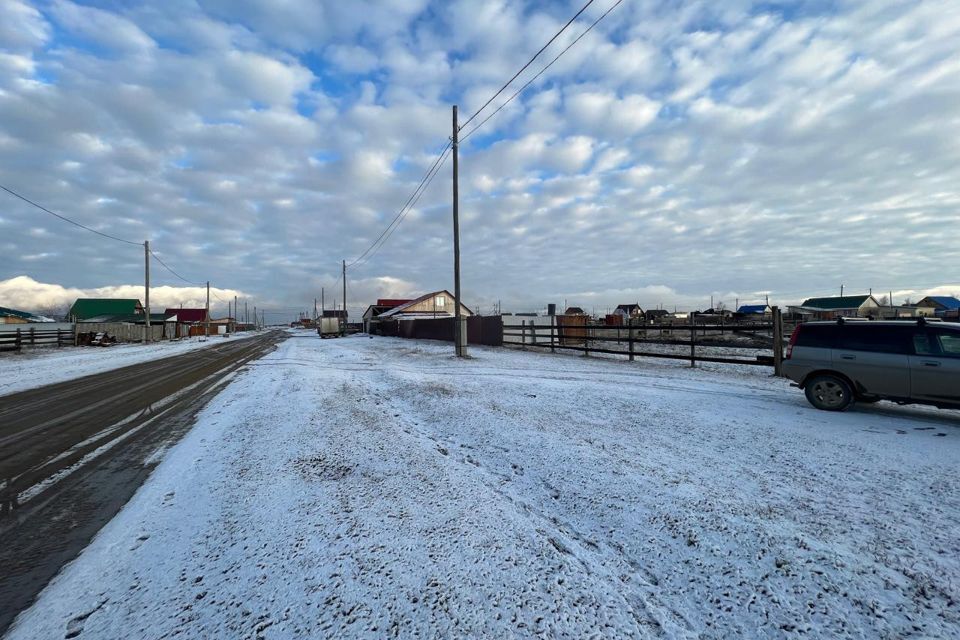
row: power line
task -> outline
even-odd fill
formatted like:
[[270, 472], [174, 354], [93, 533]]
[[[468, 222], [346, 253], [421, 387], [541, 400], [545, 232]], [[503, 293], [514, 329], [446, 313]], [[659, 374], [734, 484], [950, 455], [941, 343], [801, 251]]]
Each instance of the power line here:
[[91, 228], [55, 212], [0, 184], [0, 189], [29, 204], [61, 220], [93, 233], [106, 238], [132, 245], [143, 246], [143, 242], [136, 242], [117, 237]]
[[[488, 121], [523, 92], [528, 87], [535, 81], [567, 52], [571, 48], [585, 36], [602, 20], [614, 9], [624, 1], [619, 0], [599, 17], [584, 31], [535, 75], [522, 86], [503, 103], [465, 134], [460, 139], [461, 143], [480, 128]], [[466, 125], [466, 122], [461, 128]]]
[[592, 4], [594, 0], [589, 0], [543, 47], [495, 93], [475, 112], [459, 127], [462, 129], [467, 125], [495, 99], [524, 71], [533, 63], [535, 59], [547, 49], [579, 16]]
[[[425, 181], [413, 195], [406, 210], [401, 212], [396, 219], [396, 224], [386, 230], [385, 234], [379, 244], [367, 256], [363, 262], [369, 261], [375, 254], [389, 239], [403, 221], [408, 213], [413, 209], [443, 165], [450, 154], [450, 146], [448, 145], [434, 166], [432, 173], [428, 174]], [[356, 264], [359, 260], [351, 264]]]
[[414, 191], [408, 198], [397, 214], [380, 235], [361, 255], [347, 265], [347, 269], [358, 263], [373, 250], [376, 245], [387, 235], [391, 228], [405, 217], [405, 212], [412, 202], [418, 191], [425, 187], [425, 183], [431, 178], [430, 175], [441, 161], [452, 144], [449, 140], [441, 150], [433, 163], [421, 179], [418, 185]]
[[186, 283], [198, 286], [203, 286], [207, 283], [201, 282], [197, 282], [188, 280], [180, 275], [165, 263], [150, 249], [150, 253], [157, 261], [157, 262], [170, 272], [173, 275]]

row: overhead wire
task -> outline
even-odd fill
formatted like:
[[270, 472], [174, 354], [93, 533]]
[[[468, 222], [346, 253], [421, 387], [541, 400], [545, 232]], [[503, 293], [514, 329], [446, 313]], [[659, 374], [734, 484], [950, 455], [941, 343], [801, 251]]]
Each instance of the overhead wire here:
[[136, 242], [114, 236], [94, 229], [53, 211], [14, 191], [6, 186], [0, 185], [0, 189], [21, 200], [61, 220], [90, 232], [106, 238], [128, 244], [139, 246], [143, 247], [143, 242]]
[[400, 223], [405, 216], [405, 212], [412, 202], [418, 191], [425, 187], [425, 183], [432, 179], [431, 174], [438, 165], [452, 145], [452, 141], [448, 141], [441, 150], [432, 164], [423, 176], [415, 189], [390, 223], [372, 244], [359, 256], [348, 264], [346, 268], [350, 268], [358, 263], [373, 250], [385, 235], [392, 233], [391, 228]]
[[[568, 51], [584, 37], [601, 21], [618, 6], [624, 1], [618, 0], [591, 24], [575, 39], [535, 75], [531, 78], [514, 93], [504, 102], [460, 138], [461, 142], [465, 140], [516, 98], [527, 88], [542, 75]], [[463, 129], [469, 120], [459, 128]]]
[[396, 222], [392, 227], [388, 229], [385, 235], [378, 245], [367, 255], [363, 262], [369, 261], [376, 253], [389, 239], [423, 195], [429, 185], [443, 166], [450, 154], [451, 148], [447, 147], [434, 168], [432, 172], [422, 184], [418, 193], [415, 192], [406, 210], [402, 211]]
[[468, 124], [488, 106], [518, 77], [579, 17], [595, 0], [589, 0], [552, 38], [522, 67], [476, 111], [459, 127], [462, 128]]

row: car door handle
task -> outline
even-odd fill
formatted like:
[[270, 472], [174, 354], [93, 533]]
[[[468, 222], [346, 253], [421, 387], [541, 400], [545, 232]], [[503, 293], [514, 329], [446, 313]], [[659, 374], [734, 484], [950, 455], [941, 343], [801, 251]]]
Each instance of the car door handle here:
[[940, 367], [942, 363], [935, 361], [924, 361], [921, 363], [925, 366], [932, 367]]
[[848, 360], [856, 360], [856, 356], [852, 355], [841, 355], [841, 359]]

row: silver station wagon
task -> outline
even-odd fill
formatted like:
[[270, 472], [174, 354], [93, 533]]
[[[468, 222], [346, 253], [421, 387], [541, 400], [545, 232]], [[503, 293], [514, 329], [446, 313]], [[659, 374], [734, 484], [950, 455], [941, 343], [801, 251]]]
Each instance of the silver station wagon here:
[[884, 399], [904, 404], [912, 403], [927, 404], [945, 408], [960, 409], [960, 324], [919, 320], [901, 321], [872, 321], [840, 319], [836, 321], [806, 323], [798, 326], [792, 334], [783, 367], [784, 374], [804, 390], [808, 401], [818, 409], [840, 411], [847, 409], [855, 402], [874, 402]]

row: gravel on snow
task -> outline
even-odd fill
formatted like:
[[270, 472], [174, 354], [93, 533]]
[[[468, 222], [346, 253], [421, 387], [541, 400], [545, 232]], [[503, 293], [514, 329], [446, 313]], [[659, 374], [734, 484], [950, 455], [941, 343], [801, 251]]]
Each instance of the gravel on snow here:
[[456, 360], [448, 344], [364, 337], [324, 340], [299, 331], [271, 354], [249, 365], [199, 416], [197, 426], [174, 448], [135, 497], [17, 621], [8, 638], [163, 638], [426, 637], [851, 638], [960, 638], [960, 422], [957, 414], [879, 404], [839, 414], [814, 411], [799, 392], [761, 369], [691, 370], [672, 362], [628, 362], [477, 347], [469, 360]]

